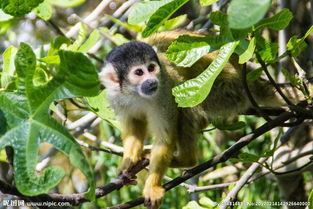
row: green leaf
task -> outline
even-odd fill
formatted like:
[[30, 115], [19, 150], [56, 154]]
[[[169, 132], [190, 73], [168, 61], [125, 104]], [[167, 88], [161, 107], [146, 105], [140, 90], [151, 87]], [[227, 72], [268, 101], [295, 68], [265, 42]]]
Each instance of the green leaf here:
[[128, 18], [128, 23], [131, 24], [138, 24], [147, 20], [151, 17], [152, 14], [162, 6], [174, 0], [163, 0], [161, 1], [147, 1], [135, 3], [131, 8], [130, 11]]
[[79, 23], [80, 27], [80, 30], [79, 30], [77, 39], [75, 40], [73, 44], [67, 47], [67, 50], [73, 51], [77, 51], [78, 49], [83, 43], [87, 35], [87, 31], [85, 26], [83, 25], [85, 24]]
[[221, 130], [236, 130], [241, 129], [245, 127], [246, 127], [246, 123], [242, 121], [238, 121], [238, 122], [231, 124], [224, 124], [214, 123], [213, 125], [217, 128]]
[[194, 37], [194, 36], [182, 35], [170, 45], [166, 52], [166, 55], [169, 60], [173, 62], [178, 66], [189, 67], [191, 66], [203, 56], [207, 54], [220, 48], [227, 40], [225, 37], [221, 36]]
[[281, 71], [283, 74], [291, 84], [295, 86], [299, 86], [302, 85], [302, 80], [299, 76], [298, 74], [291, 75], [287, 69], [283, 68], [282, 70], [281, 68]]
[[18, 18], [11, 18], [13, 19], [9, 19], [5, 21], [1, 21], [0, 24], [0, 36], [4, 35], [4, 33], [5, 35], [7, 31], [12, 28], [14, 24], [18, 21]]
[[3, 71], [1, 77], [1, 88], [2, 88], [6, 89], [10, 84], [12, 82], [15, 70], [14, 61], [15, 56], [17, 52], [17, 48], [13, 47], [15, 46], [10, 46], [8, 49], [7, 48], [3, 54]]
[[5, 13], [0, 9], [0, 22], [6, 21], [11, 19], [14, 18], [14, 17]]
[[118, 46], [128, 42], [130, 41], [121, 34], [120, 33], [112, 34], [107, 27], [100, 27], [99, 29], [101, 32], [106, 34], [110, 36], [114, 44]]
[[273, 16], [269, 18], [262, 19], [255, 27], [255, 30], [258, 30], [265, 27], [270, 28], [276, 30], [281, 30], [288, 26], [293, 17], [292, 13], [287, 9], [284, 9], [282, 10]]
[[205, 71], [195, 78], [187, 81], [173, 88], [172, 92], [175, 97], [175, 101], [177, 102], [179, 107], [191, 107], [195, 106], [203, 101], [209, 94], [215, 80], [220, 73], [238, 44], [238, 42], [231, 42], [222, 46], [218, 55]]
[[163, 27], [162, 30], [172, 30], [178, 27], [183, 24], [184, 24], [187, 19], [187, 15], [185, 14], [186, 15], [181, 15], [171, 19], [165, 22]]
[[98, 41], [100, 37], [100, 33], [99, 30], [95, 29], [97, 30], [93, 30], [93, 31], [85, 42], [85, 43], [80, 46], [78, 50], [78, 52], [87, 53]]
[[230, 4], [227, 12], [229, 25], [232, 28], [237, 29], [241, 29], [250, 27], [256, 23], [263, 18], [271, 4], [271, 0], [264, 0], [260, 1], [254, 0], [232, 0]]
[[313, 25], [312, 25], [303, 37], [299, 39], [297, 39], [297, 36], [294, 36], [288, 41], [287, 46], [288, 52], [289, 50], [291, 54], [296, 57], [307, 47], [307, 45], [304, 40], [306, 39], [313, 30]]
[[201, 207], [197, 202], [193, 200], [193, 201], [188, 202], [188, 204], [181, 209], [206, 209], [208, 208]]
[[208, 6], [218, 1], [219, 0], [200, 0], [200, 4], [203, 8], [203, 6]]
[[49, 192], [54, 187], [58, 184], [64, 175], [63, 169], [56, 167], [49, 167], [43, 170], [39, 176], [35, 173], [35, 169], [39, 144], [45, 142], [49, 143], [62, 152], [68, 155], [72, 164], [81, 170], [87, 178], [89, 183], [89, 191], [86, 195], [87, 198], [94, 199], [95, 183], [91, 169], [78, 144], [70, 133], [62, 125], [49, 115], [49, 108], [53, 101], [73, 97], [92, 96], [97, 94], [99, 89], [99, 82], [96, 69], [86, 57], [80, 53], [76, 53], [67, 51], [60, 51], [60, 65], [54, 78], [45, 83], [40, 83], [39, 87], [33, 78], [36, 74], [36, 58], [31, 48], [27, 45], [22, 43], [16, 56], [15, 63], [18, 80], [19, 90], [16, 92], [0, 92], [0, 110], [3, 114], [1, 121], [5, 121], [5, 133], [0, 136], [0, 150], [7, 146], [11, 146], [14, 151], [14, 177], [17, 189], [23, 194], [31, 196]]
[[265, 39], [259, 35], [257, 33], [256, 37], [257, 43], [256, 41], [256, 46], [259, 53], [262, 59], [266, 62], [268, 62], [272, 60], [277, 56], [278, 50], [278, 44], [275, 42], [271, 42]]
[[55, 56], [49, 56], [42, 58], [38, 59], [39, 61], [49, 64], [60, 64], [60, 57], [57, 55], [53, 55]]
[[39, 4], [43, 2], [43, 0], [5, 0], [1, 0], [0, 3], [0, 7], [4, 12], [13, 16], [21, 16], [28, 13], [32, 11], [32, 9], [36, 8]]
[[106, 15], [107, 17], [115, 23], [125, 28], [133, 31], [138, 33], [142, 31], [142, 27], [138, 25], [126, 23], [121, 21], [118, 19], [110, 15]]
[[240, 153], [238, 157], [241, 162], [249, 163], [252, 162], [258, 162], [258, 161], [260, 157], [256, 155], [248, 153], [243, 152], [241, 153]]
[[35, 14], [44, 20], [46, 21], [50, 19], [52, 16], [52, 6], [46, 1], [42, 2], [42, 3], [38, 5], [38, 7], [34, 9]]
[[3, 162], [8, 163], [7, 160], [7, 156], [5, 150], [1, 150], [3, 151], [0, 151], [0, 162]]
[[313, 189], [312, 189], [309, 196], [308, 200], [309, 204], [309, 209], [313, 209]]
[[146, 27], [142, 33], [142, 37], [145, 38], [149, 36], [157, 30], [170, 16], [182, 6], [189, 1], [187, 0], [174, 0], [160, 7], [150, 18], [148, 22]]
[[48, 56], [52, 56], [55, 55], [62, 46], [63, 44], [67, 46], [71, 44], [71, 40], [64, 36], [60, 36], [58, 37], [54, 40], [51, 42], [50, 47], [48, 52]]
[[92, 111], [98, 116], [104, 120], [105, 120], [117, 128], [120, 129], [120, 127], [115, 114], [112, 108], [110, 107], [108, 102], [106, 98], [106, 90], [103, 90], [100, 94], [94, 97], [86, 97], [87, 102]]
[[206, 197], [201, 197], [201, 199], [199, 201], [200, 204], [204, 206], [209, 208], [213, 208], [217, 206], [217, 203], [211, 200], [210, 198]]
[[262, 68], [257, 68], [259, 69], [256, 69], [252, 71], [247, 74], [247, 81], [252, 82], [258, 80], [259, 78], [262, 74], [263, 70]]
[[38, 66], [37, 66], [34, 74], [33, 79], [34, 86], [40, 86], [44, 85], [48, 82], [49, 78], [49, 77], [45, 70], [42, 68]]
[[193, 37], [185, 35], [181, 36], [170, 45], [166, 52], [167, 58], [179, 66], [183, 66], [188, 67], [192, 66], [195, 62], [203, 56], [210, 52], [211, 47], [205, 40], [205, 38], [201, 37]]
[[249, 43], [247, 50], [239, 56], [239, 64], [241, 64], [245, 63], [251, 59], [253, 55], [256, 45], [256, 40], [254, 36]]
[[213, 11], [215, 12], [211, 12], [210, 15], [210, 19], [213, 23], [213, 24], [221, 26], [228, 26], [228, 24], [227, 15], [224, 13], [220, 11]]
[[84, 0], [49, 0], [49, 3], [53, 5], [65, 8], [70, 8], [78, 6], [84, 3], [86, 1]]

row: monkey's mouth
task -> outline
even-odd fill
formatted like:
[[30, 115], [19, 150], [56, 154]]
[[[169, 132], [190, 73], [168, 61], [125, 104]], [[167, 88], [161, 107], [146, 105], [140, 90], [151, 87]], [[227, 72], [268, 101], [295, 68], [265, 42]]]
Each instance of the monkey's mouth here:
[[149, 80], [148, 81], [143, 83], [141, 87], [141, 92], [145, 95], [150, 96], [152, 95], [157, 91], [158, 87], [158, 82]]
[[143, 94], [150, 96], [156, 93], [156, 92], [158, 88], [157, 86], [154, 86], [147, 89], [145, 89], [141, 92], [143, 92]]

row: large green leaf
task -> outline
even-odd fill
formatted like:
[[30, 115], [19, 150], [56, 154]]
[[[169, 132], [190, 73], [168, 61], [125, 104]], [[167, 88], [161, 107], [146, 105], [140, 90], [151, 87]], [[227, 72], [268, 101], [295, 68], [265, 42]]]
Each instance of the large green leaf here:
[[177, 102], [179, 107], [191, 107], [195, 106], [203, 101], [208, 95], [213, 85], [215, 80], [220, 73], [227, 62], [229, 58], [234, 51], [238, 43], [239, 42], [231, 42], [222, 46], [218, 55], [205, 71], [195, 78], [187, 81], [173, 88], [172, 92], [175, 97], [175, 101]]
[[289, 22], [292, 20], [293, 16], [291, 12], [287, 9], [284, 9], [282, 10], [273, 16], [269, 18], [262, 19], [259, 23], [256, 24], [255, 29], [256, 30], [267, 27], [276, 30], [281, 30], [288, 26]]
[[15, 63], [18, 79], [19, 90], [16, 92], [1, 92], [0, 95], [0, 118], [4, 123], [5, 130], [4, 134], [0, 135], [0, 150], [7, 146], [11, 146], [14, 151], [14, 176], [17, 188], [23, 195], [36, 195], [48, 192], [59, 183], [64, 174], [63, 169], [56, 167], [49, 167], [43, 170], [40, 176], [36, 175], [35, 169], [39, 144], [45, 142], [49, 143], [59, 150], [68, 155], [70, 160], [73, 165], [81, 170], [87, 178], [89, 183], [90, 189], [86, 196], [86, 198], [94, 199], [95, 183], [91, 169], [78, 144], [70, 133], [58, 122], [50, 116], [48, 112], [50, 104], [54, 101], [71, 97], [92, 96], [97, 94], [99, 90], [99, 82], [96, 70], [89, 60], [83, 54], [66, 51], [60, 51], [60, 66], [54, 78], [44, 85], [35, 86], [33, 80], [36, 67], [36, 58], [31, 48], [26, 44], [22, 43], [16, 56]]
[[0, 7], [4, 12], [13, 16], [21, 16], [30, 12], [31, 12], [31, 10], [37, 7], [43, 0], [1, 0], [0, 3]]
[[157, 30], [170, 16], [182, 6], [189, 1], [187, 0], [174, 0], [160, 7], [150, 18], [148, 22], [146, 27], [142, 33], [142, 37], [144, 37], [144, 38], [149, 36]]
[[223, 36], [215, 36], [199, 37], [195, 37], [186, 35], [182, 35], [184, 36], [181, 36], [170, 45], [166, 52], [166, 56], [169, 57], [167, 58], [179, 66], [189, 67], [191, 66], [198, 60], [203, 56], [215, 50], [220, 49], [218, 48], [228, 40]]
[[174, 0], [163, 0], [161, 1], [149, 1], [139, 2], [133, 5], [131, 8], [128, 18], [128, 23], [131, 24], [138, 24], [149, 19], [154, 12], [158, 9], [165, 4], [169, 3], [170, 2]]
[[248, 28], [249, 27], [256, 23], [263, 18], [271, 4], [271, 0], [260, 0], [262, 1], [254, 0], [232, 0], [230, 4], [227, 13], [228, 13], [228, 17], [229, 25], [231, 28], [238, 29]]

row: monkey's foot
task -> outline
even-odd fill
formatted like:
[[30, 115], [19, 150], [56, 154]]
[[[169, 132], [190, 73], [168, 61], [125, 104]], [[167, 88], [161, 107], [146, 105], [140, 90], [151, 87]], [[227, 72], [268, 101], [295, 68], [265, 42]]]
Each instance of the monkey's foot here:
[[158, 209], [161, 204], [165, 191], [165, 189], [161, 186], [146, 186], [143, 192], [143, 195], [145, 199], [144, 205], [149, 209]]

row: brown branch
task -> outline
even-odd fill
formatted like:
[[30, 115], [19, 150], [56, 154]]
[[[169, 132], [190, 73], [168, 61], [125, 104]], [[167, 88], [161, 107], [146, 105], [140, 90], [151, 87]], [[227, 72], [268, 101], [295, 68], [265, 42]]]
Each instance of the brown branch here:
[[259, 54], [259, 53], [256, 52], [256, 56], [258, 61], [261, 65], [264, 71], [272, 85], [273, 85], [279, 94], [284, 100], [287, 104], [291, 106], [294, 105], [286, 96], [281, 90], [279, 86], [274, 80], [270, 74], [266, 65], [265, 62], [264, 62]]
[[253, 163], [245, 173], [236, 183], [235, 187], [230, 191], [226, 197], [222, 202], [223, 203], [220, 207], [220, 209], [226, 209], [231, 201], [233, 201], [236, 197], [238, 193], [243, 187], [244, 185], [248, 183], [249, 180], [257, 170], [260, 166], [260, 164], [264, 163], [267, 159], [268, 158], [263, 158], [259, 159], [258, 163]]
[[[9, 185], [4, 182], [0, 180], [0, 191], [5, 194], [9, 194], [17, 196], [21, 198], [36, 202], [41, 201], [67, 202], [74, 206], [79, 205], [84, 202], [88, 202], [89, 200], [85, 198], [85, 193], [69, 194], [45, 194], [29, 197], [22, 194], [18, 191], [16, 187]], [[122, 174], [115, 178], [109, 183], [101, 187], [98, 187], [95, 192], [97, 198], [102, 197], [112, 192], [112, 191], [120, 189], [123, 186], [128, 184], [131, 180], [127, 177]], [[134, 166], [127, 171], [129, 176], [134, 176], [140, 171], [146, 167], [149, 163], [149, 159], [143, 159]]]
[[[286, 112], [286, 108], [274, 107], [260, 107], [261, 111], [265, 114], [269, 116], [278, 116], [284, 112]], [[251, 108], [247, 110], [244, 114], [245, 115], [250, 115], [261, 116], [259, 112], [255, 109], [253, 108]]]
[[[210, 168], [215, 166], [219, 163], [225, 162], [242, 148], [258, 137], [275, 127], [280, 125], [286, 121], [296, 116], [294, 113], [290, 112], [283, 113], [275, 119], [266, 123], [251, 133], [247, 135], [242, 137], [233, 145], [221, 153], [216, 156], [212, 159], [189, 170], [188, 170], [182, 175], [165, 184], [164, 187], [167, 191], [173, 188], [187, 180], [200, 173]], [[145, 198], [141, 197], [137, 199], [120, 205], [111, 207], [108, 209], [125, 209], [134, 207], [144, 203], [144, 199]]]
[[257, 102], [255, 100], [251, 92], [247, 83], [246, 74], [247, 69], [245, 68], [247, 68], [246, 64], [247, 63], [243, 64], [242, 71], [242, 81], [244, 89], [248, 97], [248, 98], [253, 106], [260, 115], [267, 121], [271, 121], [271, 120], [268, 115], [265, 114], [259, 106]]

